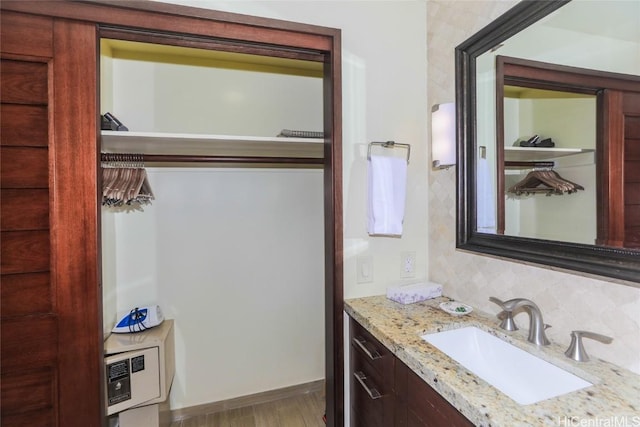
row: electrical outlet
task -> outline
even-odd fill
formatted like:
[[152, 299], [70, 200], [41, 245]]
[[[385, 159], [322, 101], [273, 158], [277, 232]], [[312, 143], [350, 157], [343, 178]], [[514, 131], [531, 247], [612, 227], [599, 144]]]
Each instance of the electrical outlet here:
[[357, 258], [356, 262], [357, 276], [357, 283], [369, 283], [373, 281], [373, 271], [372, 256], [361, 256]]
[[401, 264], [400, 269], [401, 267], [400, 278], [411, 278], [415, 277], [416, 260], [416, 256], [415, 252], [401, 252]]

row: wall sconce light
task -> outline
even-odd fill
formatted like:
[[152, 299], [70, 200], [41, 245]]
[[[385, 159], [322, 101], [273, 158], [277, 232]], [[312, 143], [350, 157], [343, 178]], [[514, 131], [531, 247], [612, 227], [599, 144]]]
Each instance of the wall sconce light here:
[[454, 103], [435, 104], [432, 109], [432, 118], [431, 122], [432, 134], [431, 142], [432, 152], [432, 164], [435, 169], [447, 169], [451, 166], [456, 164], [456, 136], [455, 107]]

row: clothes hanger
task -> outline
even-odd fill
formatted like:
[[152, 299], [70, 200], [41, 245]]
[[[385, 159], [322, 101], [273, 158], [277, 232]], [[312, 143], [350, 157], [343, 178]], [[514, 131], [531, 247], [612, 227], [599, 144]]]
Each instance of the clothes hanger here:
[[535, 169], [529, 172], [525, 178], [509, 188], [508, 192], [518, 195], [525, 194], [539, 193], [544, 192], [548, 195], [555, 194], [561, 194], [577, 192], [579, 190], [584, 190], [584, 187], [563, 178], [554, 170], [548, 168], [546, 169]]
[[110, 161], [102, 164], [103, 192], [102, 190], [103, 199], [102, 204], [106, 206], [115, 207], [124, 205], [141, 204], [148, 204], [155, 198], [148, 181], [148, 176], [141, 160], [142, 157], [134, 154], [130, 155], [126, 154], [112, 162]]

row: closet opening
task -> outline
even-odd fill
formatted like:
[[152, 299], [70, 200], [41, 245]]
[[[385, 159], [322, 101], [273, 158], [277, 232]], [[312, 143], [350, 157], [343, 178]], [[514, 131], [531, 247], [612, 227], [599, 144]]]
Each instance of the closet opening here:
[[[119, 207], [103, 206], [101, 217], [104, 334], [108, 334], [119, 317], [134, 307], [157, 304], [175, 325], [176, 369], [170, 400], [174, 420], [215, 412], [253, 396], [259, 400], [271, 399], [278, 393], [315, 393], [324, 397], [325, 381], [333, 379], [333, 372], [326, 372], [327, 326], [327, 302], [336, 297], [326, 294], [326, 265], [335, 261], [327, 258], [327, 227], [335, 219], [327, 218], [326, 183], [331, 181], [331, 161], [324, 158], [330, 138], [326, 131], [326, 66], [322, 53], [254, 44], [190, 38], [106, 28], [100, 32], [100, 113], [111, 113], [127, 130], [102, 129], [100, 149], [102, 167], [118, 167], [118, 156], [135, 156], [142, 161], [155, 198], [148, 205], [124, 204]], [[323, 400], [317, 415], [321, 423], [326, 408]], [[334, 398], [332, 390], [327, 389], [327, 400]]]

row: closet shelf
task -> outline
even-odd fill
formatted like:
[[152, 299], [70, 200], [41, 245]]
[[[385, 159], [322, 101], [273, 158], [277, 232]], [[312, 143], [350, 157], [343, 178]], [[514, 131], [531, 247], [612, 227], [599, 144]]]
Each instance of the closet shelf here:
[[591, 149], [569, 148], [548, 148], [526, 147], [504, 147], [504, 161], [534, 161], [550, 159], [579, 154], [593, 152], [596, 150]]
[[310, 138], [265, 137], [171, 133], [139, 132], [101, 131], [101, 151], [107, 153], [130, 153], [155, 155], [218, 156], [253, 157], [259, 156], [270, 157], [285, 157], [322, 159], [324, 155], [323, 139]]

